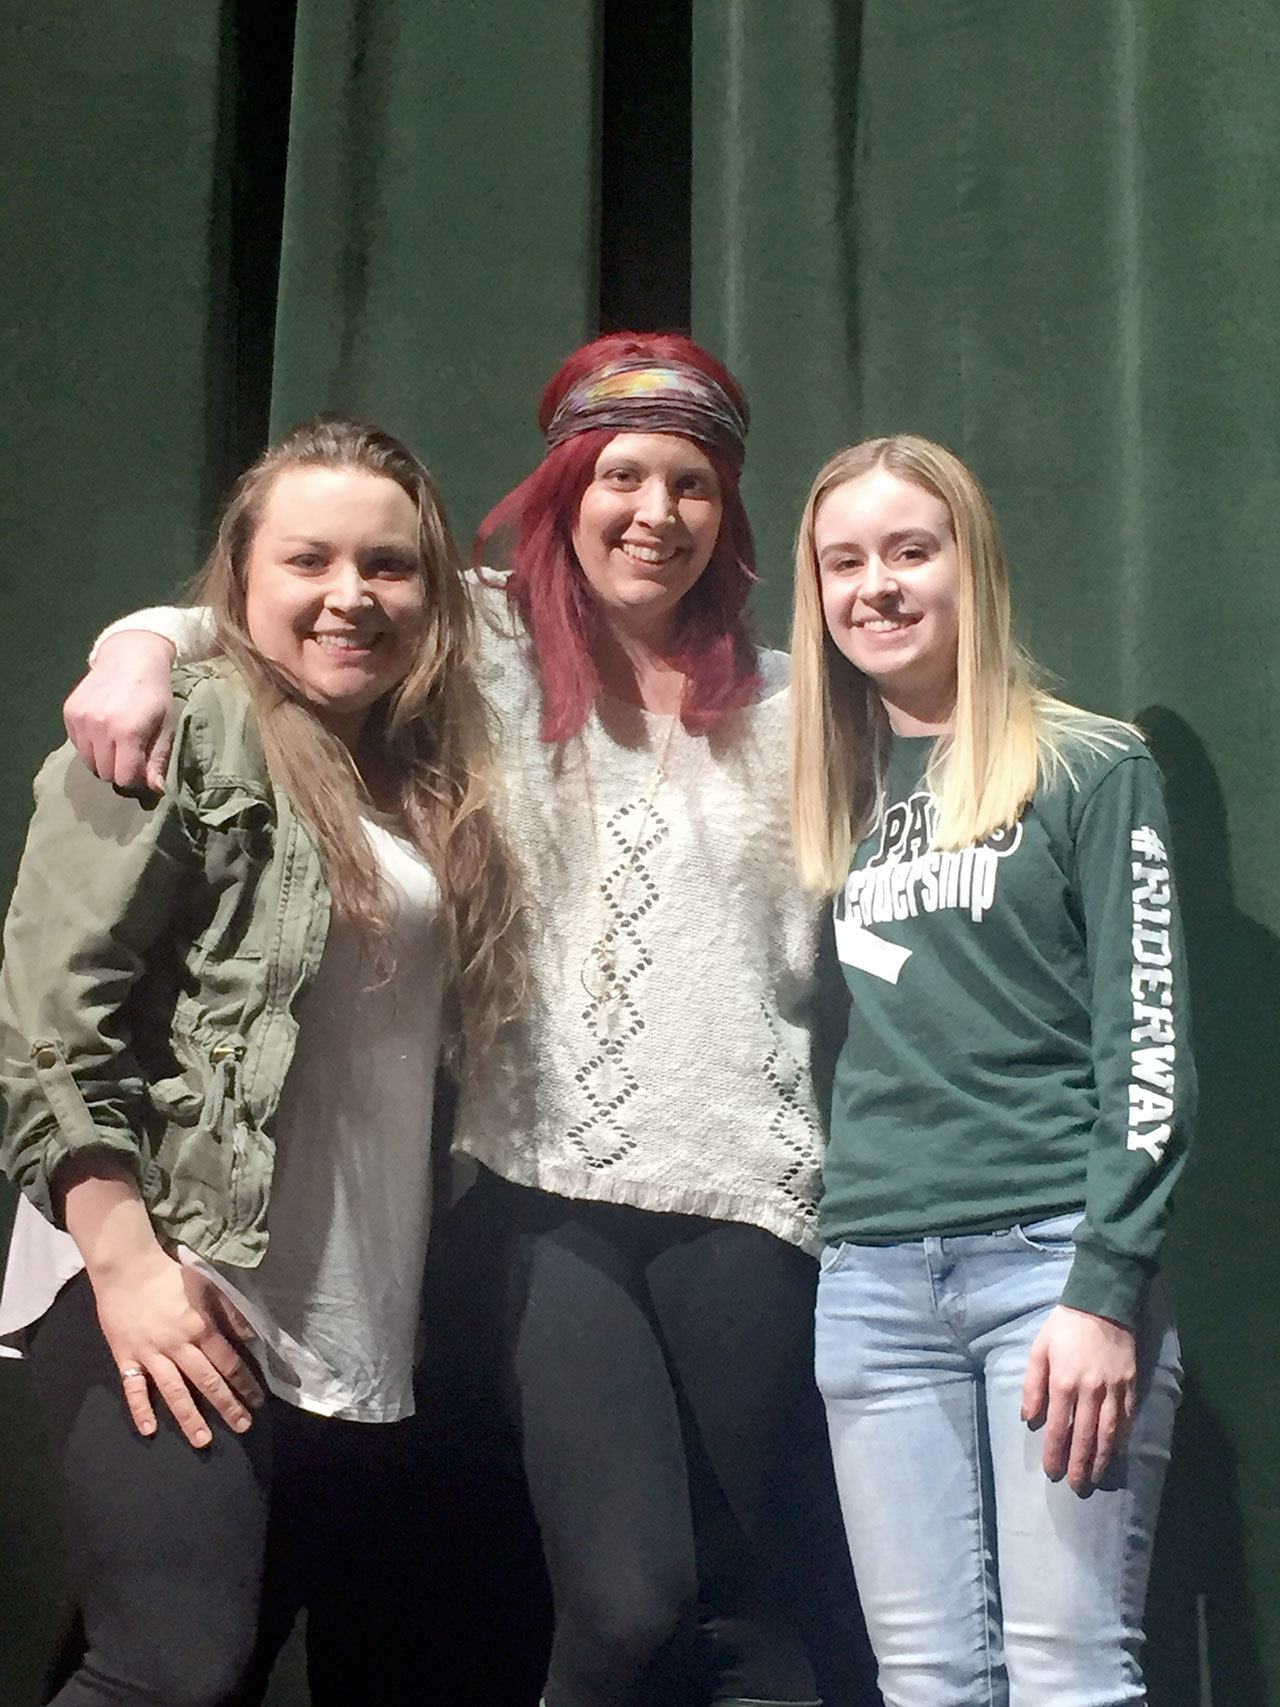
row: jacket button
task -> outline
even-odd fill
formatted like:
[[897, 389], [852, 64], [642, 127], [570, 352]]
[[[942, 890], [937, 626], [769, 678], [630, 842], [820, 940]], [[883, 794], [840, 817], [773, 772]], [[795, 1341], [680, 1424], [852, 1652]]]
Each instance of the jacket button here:
[[39, 1069], [49, 1069], [57, 1065], [58, 1057], [56, 1049], [49, 1045], [42, 1045], [35, 1050], [33, 1058], [35, 1066]]

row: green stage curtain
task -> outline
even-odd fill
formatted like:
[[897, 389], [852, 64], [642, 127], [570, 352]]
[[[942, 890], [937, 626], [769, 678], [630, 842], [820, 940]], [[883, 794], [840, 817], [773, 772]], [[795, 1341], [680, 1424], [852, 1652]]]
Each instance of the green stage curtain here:
[[[87, 636], [133, 590], [151, 596], [194, 567], [203, 519], [222, 469], [227, 327], [219, 262], [229, 212], [219, 155], [230, 128], [227, 19], [218, 5], [173, 6], [162, 0], [97, 5], [90, 16], [77, 0], [18, 1], [0, 17], [6, 274], [0, 366], [6, 413], [2, 567], [6, 726], [0, 888], [5, 896], [31, 802], [30, 781], [41, 755], [60, 738], [57, 699], [78, 671]], [[0, 1363], [0, 1521], [6, 1541], [0, 1552], [0, 1699], [32, 1702], [59, 1615], [58, 1553], [48, 1466], [20, 1366]]]
[[425, 455], [441, 483], [464, 549], [481, 515], [535, 463], [540, 453], [534, 406], [539, 387], [566, 353], [594, 330], [598, 285], [596, 242], [598, 36], [595, 0], [564, 0], [552, 7], [458, 4], [454, 0], [300, 0], [288, 159], [272, 408], [273, 432], [322, 407], [362, 409], [406, 437]]
[[[437, 471], [464, 550], [478, 518], [538, 457], [534, 404], [541, 380], [596, 325], [600, 28], [597, 0], [561, 0], [553, 7], [443, 0], [113, 0], [14, 0], [0, 18], [7, 270], [0, 367], [7, 412], [3, 569], [8, 736], [0, 756], [7, 804], [0, 820], [0, 892], [6, 895], [30, 808], [30, 780], [43, 754], [61, 738], [59, 703], [97, 626], [121, 609], [170, 592], [195, 569], [228, 483], [274, 431], [319, 408], [358, 408], [407, 436]], [[0, 1700], [33, 1701], [59, 1616], [58, 1557], [49, 1471], [21, 1365], [0, 1362], [0, 1630]], [[306, 1699], [292, 1667], [271, 1696], [279, 1704]]]
[[1276, 1356], [1280, 1279], [1273, 1260], [1280, 1026], [1280, 664], [1280, 176], [1280, 14], [1272, 0], [1081, 0], [1071, 7], [978, 0], [694, 0], [693, 291], [694, 328], [745, 378], [755, 413], [750, 500], [768, 576], [761, 607], [776, 633], [784, 630], [793, 525], [810, 477], [831, 449], [868, 435], [913, 429], [951, 444], [989, 485], [1014, 566], [1016, 607], [1026, 638], [1070, 698], [1142, 722], [1167, 772], [1191, 943], [1202, 1105], [1199, 1152], [1184, 1189], [1170, 1259], [1189, 1378], [1152, 1595], [1149, 1667], [1154, 1707], [1280, 1700], [1280, 1360]]

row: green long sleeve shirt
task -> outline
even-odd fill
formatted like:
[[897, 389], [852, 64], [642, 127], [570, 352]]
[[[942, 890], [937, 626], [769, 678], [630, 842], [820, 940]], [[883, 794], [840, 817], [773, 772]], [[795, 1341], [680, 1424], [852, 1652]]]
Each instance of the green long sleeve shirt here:
[[1096, 754], [1082, 745], [1069, 753], [1071, 773], [1041, 787], [1015, 826], [970, 849], [943, 853], [930, 847], [937, 809], [923, 782], [932, 739], [896, 738], [891, 752], [883, 817], [857, 849], [849, 878], [834, 903], [836, 944], [852, 999], [846, 1039], [836, 1069], [820, 1228], [828, 1242], [882, 1243], [993, 1230], [1078, 1209], [1085, 1213], [1062, 1302], [1131, 1325], [1156, 1258], [1171, 1185], [1184, 1157], [1194, 1100], [1183, 948], [1168, 854], [1169, 836], [1160, 772], [1138, 741]]

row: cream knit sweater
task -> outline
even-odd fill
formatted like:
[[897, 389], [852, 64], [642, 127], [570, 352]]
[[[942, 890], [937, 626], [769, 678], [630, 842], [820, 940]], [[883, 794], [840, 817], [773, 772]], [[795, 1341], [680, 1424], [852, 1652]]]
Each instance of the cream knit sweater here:
[[531, 997], [527, 1010], [464, 1086], [454, 1147], [509, 1180], [566, 1196], [751, 1223], [814, 1250], [822, 1136], [810, 1079], [810, 1041], [803, 1013], [810, 994], [818, 911], [794, 876], [787, 817], [789, 662], [784, 653], [761, 654], [762, 692], [723, 737], [692, 737], [677, 721], [610, 700], [562, 750], [538, 740], [539, 691], [528, 650], [500, 593], [488, 593], [481, 685], [498, 718], [513, 842], [524, 863], [530, 894]]

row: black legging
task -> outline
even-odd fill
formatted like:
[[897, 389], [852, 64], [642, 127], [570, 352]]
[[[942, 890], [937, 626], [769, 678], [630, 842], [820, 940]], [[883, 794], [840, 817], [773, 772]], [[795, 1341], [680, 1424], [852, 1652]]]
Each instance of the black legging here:
[[78, 1668], [53, 1698], [58, 1706], [244, 1707], [261, 1700], [273, 1661], [301, 1607], [308, 1608], [308, 1655], [313, 1707], [359, 1707], [414, 1697], [423, 1680], [422, 1631], [409, 1632], [401, 1607], [408, 1582], [417, 1605], [424, 1561], [415, 1556], [418, 1458], [408, 1424], [367, 1425], [311, 1416], [271, 1397], [245, 1436], [237, 1436], [208, 1411], [214, 1444], [199, 1453], [186, 1443], [163, 1404], [157, 1403], [158, 1433], [148, 1441], [138, 1436], [128, 1417], [114, 1364], [98, 1326], [89, 1284], [82, 1274], [66, 1286], [33, 1334], [31, 1369], [61, 1475], [69, 1575], [82, 1610], [87, 1646]]
[[[453, 1282], [466, 1288], [466, 1311], [473, 1314], [486, 1284], [494, 1286], [529, 1491], [544, 1544], [555, 1606], [555, 1631], [545, 1695], [548, 1707], [635, 1707], [695, 1700], [689, 1677], [706, 1659], [706, 1635], [754, 1629], [755, 1647], [728, 1677], [706, 1681], [702, 1696], [812, 1701], [815, 1681], [827, 1707], [878, 1702], [835, 1493], [823, 1412], [812, 1376], [812, 1319], [817, 1266], [801, 1251], [752, 1226], [569, 1200], [482, 1176], [455, 1216]], [[788, 1620], [805, 1640], [813, 1671], [786, 1628]]]

